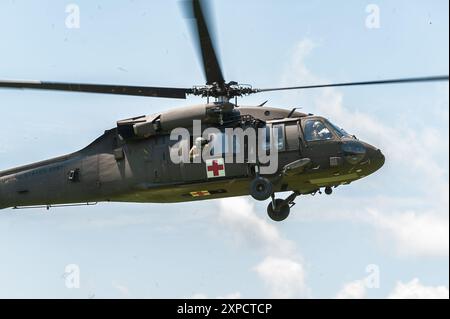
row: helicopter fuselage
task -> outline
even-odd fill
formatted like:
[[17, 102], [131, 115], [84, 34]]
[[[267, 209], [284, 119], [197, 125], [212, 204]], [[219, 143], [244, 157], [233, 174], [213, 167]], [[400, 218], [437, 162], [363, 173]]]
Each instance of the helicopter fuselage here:
[[[204, 127], [218, 126], [205, 111], [198, 111], [207, 106], [188, 107], [183, 110], [171, 111], [172, 115], [164, 113], [144, 118], [137, 118], [118, 122], [118, 127], [107, 131], [90, 145], [75, 153], [57, 158], [9, 170], [0, 172], [0, 209], [9, 207], [52, 206], [68, 204], [106, 202], [133, 202], [172, 203], [250, 195], [249, 183], [258, 173], [257, 164], [246, 161], [239, 163], [226, 163], [220, 154], [215, 160], [196, 163], [172, 163], [170, 151], [178, 141], [171, 141], [168, 129], [185, 124], [177, 121], [179, 113], [189, 121], [197, 119], [205, 122]], [[293, 191], [299, 194], [312, 194], [326, 187], [330, 188], [350, 183], [376, 172], [384, 163], [384, 157], [380, 150], [340, 131], [324, 118], [283, 109], [263, 107], [241, 107], [236, 109], [240, 118], [253, 118], [269, 130], [277, 129], [280, 133], [277, 143], [278, 153], [276, 172], [265, 176], [273, 185], [273, 192]], [[322, 123], [327, 132], [326, 138], [308, 138], [308, 126]], [[164, 130], [158, 130], [154, 123], [159, 123]], [[227, 126], [221, 118], [221, 127]], [[150, 128], [142, 126], [149, 122]], [[302, 165], [291, 165], [301, 161]], [[130, 124], [134, 128], [131, 133]]]

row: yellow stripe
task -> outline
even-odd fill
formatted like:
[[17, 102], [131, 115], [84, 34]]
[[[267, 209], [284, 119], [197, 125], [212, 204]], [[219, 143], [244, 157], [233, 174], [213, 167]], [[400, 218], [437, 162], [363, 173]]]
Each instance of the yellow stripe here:
[[205, 190], [203, 191], [192, 192], [189, 194], [194, 197], [209, 196], [212, 194], [208, 193], [210, 192]]

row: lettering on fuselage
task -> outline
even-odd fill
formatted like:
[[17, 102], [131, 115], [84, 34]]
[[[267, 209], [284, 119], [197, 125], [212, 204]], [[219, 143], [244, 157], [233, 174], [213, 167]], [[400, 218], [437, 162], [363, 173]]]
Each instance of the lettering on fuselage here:
[[57, 165], [59, 166], [54, 166], [46, 168], [41, 168], [24, 173], [16, 176], [17, 180], [20, 180], [29, 178], [37, 176], [40, 176], [55, 172], [61, 171], [65, 167], [62, 165]]
[[56, 165], [58, 166], [53, 166], [49, 167], [36, 169], [28, 171], [24, 173], [18, 173], [4, 178], [0, 178], [0, 183], [6, 184], [17, 181], [21, 181], [27, 179], [38, 176], [43, 176], [52, 173], [60, 171], [64, 169], [64, 165]]

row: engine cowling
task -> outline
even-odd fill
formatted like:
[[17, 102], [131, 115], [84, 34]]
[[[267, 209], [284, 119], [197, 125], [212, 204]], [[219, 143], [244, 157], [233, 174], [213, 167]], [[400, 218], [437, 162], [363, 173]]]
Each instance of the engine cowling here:
[[234, 105], [230, 103], [221, 104], [217, 103], [203, 105], [197, 105], [174, 110], [163, 113], [146, 116], [137, 117], [119, 121], [117, 123], [118, 132], [121, 137], [125, 139], [139, 139], [148, 138], [155, 135], [168, 133], [172, 130], [179, 127], [188, 128], [192, 126], [194, 120], [198, 120], [205, 124], [222, 124], [223, 118], [232, 113], [234, 109]]

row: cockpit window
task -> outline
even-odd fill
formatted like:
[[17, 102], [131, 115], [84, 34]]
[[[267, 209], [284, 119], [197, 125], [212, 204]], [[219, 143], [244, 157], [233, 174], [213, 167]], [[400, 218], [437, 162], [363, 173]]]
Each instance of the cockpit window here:
[[329, 125], [333, 128], [336, 133], [340, 138], [347, 137], [351, 137], [351, 135], [349, 134], [343, 129], [328, 121], [327, 121]]
[[316, 141], [330, 140], [334, 137], [330, 131], [321, 120], [315, 119], [313, 120], [308, 120], [305, 122], [304, 131], [305, 138], [307, 142]]

